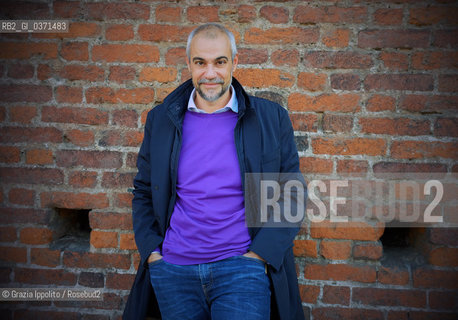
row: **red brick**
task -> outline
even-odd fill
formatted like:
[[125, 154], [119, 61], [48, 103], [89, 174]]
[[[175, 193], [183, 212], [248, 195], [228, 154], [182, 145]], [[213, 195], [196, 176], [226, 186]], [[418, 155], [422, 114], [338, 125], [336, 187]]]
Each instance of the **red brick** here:
[[256, 18], [257, 16], [256, 9], [254, 6], [248, 5], [240, 5], [238, 8], [238, 22], [243, 23], [253, 22]]
[[458, 159], [458, 147], [456, 143], [420, 141], [393, 141], [391, 147], [390, 153], [392, 158], [397, 159], [412, 159], [431, 158], [438, 157], [454, 159]]
[[61, 150], [57, 152], [57, 165], [61, 167], [73, 167], [82, 166], [86, 168], [120, 168], [122, 165], [122, 153], [114, 151], [94, 151], [72, 150]]
[[120, 244], [119, 246], [121, 250], [137, 250], [137, 249], [133, 233], [121, 233], [120, 236]]
[[383, 139], [361, 138], [314, 138], [312, 141], [312, 147], [314, 154], [350, 155], [356, 155], [360, 154], [372, 156], [385, 155], [387, 147], [386, 141]]
[[45, 225], [49, 224], [50, 214], [49, 210], [43, 210], [27, 208], [2, 208], [2, 215], [0, 215], [0, 221], [2, 224], [23, 223], [32, 223]]
[[384, 111], [394, 111], [396, 106], [396, 101], [394, 97], [376, 94], [374, 95], [368, 99], [366, 106], [367, 111], [375, 112]]
[[302, 45], [310, 44], [318, 42], [319, 38], [319, 31], [315, 28], [311, 28], [288, 27], [286, 28], [272, 28], [265, 30], [257, 28], [251, 28], [245, 31], [245, 35], [244, 39], [246, 44], [292, 44], [299, 43]]
[[51, 242], [52, 240], [53, 234], [51, 230], [46, 228], [34, 228], [30, 227], [28, 228], [24, 228], [20, 230], [20, 241], [25, 244], [39, 245], [40, 244], [47, 244]]
[[383, 8], [375, 11], [374, 16], [374, 21], [379, 25], [398, 25], [402, 24], [403, 13], [403, 9], [396, 9], [388, 8], [390, 9]]
[[33, 102], [38, 103], [47, 102], [52, 99], [52, 89], [50, 86], [40, 85], [18, 84], [16, 85], [0, 85], [0, 101], [5, 102]]
[[458, 276], [458, 271], [439, 270], [424, 268], [418, 268], [413, 271], [413, 286], [416, 287], [432, 288], [451, 289], [458, 289], [458, 283], [456, 280]]
[[92, 103], [96, 104], [103, 103], [127, 103], [140, 104], [151, 103], [154, 99], [154, 89], [149, 87], [137, 88], [127, 88], [113, 89], [109, 87], [92, 87], [86, 90], [86, 99], [88, 103]]
[[124, 269], [125, 270], [129, 269], [131, 265], [131, 260], [129, 254], [120, 254], [112, 253], [108, 254], [102, 253], [77, 252], [65, 251], [63, 257], [63, 265], [73, 268], [102, 268], [104, 271], [108, 268]]
[[259, 49], [243, 48], [239, 48], [238, 51], [239, 59], [239, 63], [240, 65], [247, 64], [261, 64], [267, 62], [268, 56], [268, 54], [267, 49]]
[[331, 77], [331, 85], [332, 89], [341, 90], [359, 90], [361, 86], [361, 82], [358, 74], [351, 74], [345, 73], [347, 74], [332, 74]]
[[363, 176], [367, 175], [368, 168], [368, 162], [364, 160], [338, 160], [337, 163], [337, 173], [340, 175]]
[[35, 56], [40, 56], [41, 59], [56, 59], [58, 55], [58, 47], [56, 43], [50, 43], [28, 42], [2, 42], [0, 45], [3, 48], [0, 52], [0, 59], [29, 59]]
[[458, 52], [452, 52], [430, 51], [426, 51], [424, 52], [419, 52], [412, 54], [411, 59], [411, 68], [421, 70], [429, 70], [451, 68], [456, 69], [458, 66], [457, 60], [458, 58]]
[[444, 48], [456, 48], [458, 45], [458, 31], [455, 29], [451, 29], [449, 30], [439, 30], [435, 31], [434, 36], [433, 45], [437, 47]]
[[367, 9], [363, 7], [355, 7], [345, 8], [334, 6], [321, 7], [303, 6], [296, 7], [294, 12], [293, 21], [297, 23], [307, 24], [322, 23], [351, 23], [351, 24], [364, 22], [367, 18]]
[[180, 22], [181, 18], [181, 12], [182, 8], [180, 7], [173, 7], [166, 5], [162, 5], [157, 7], [155, 13], [157, 22]]
[[96, 20], [123, 19], [146, 20], [150, 17], [150, 7], [148, 4], [136, 3], [121, 3], [88, 3], [84, 5], [85, 12], [90, 20], [94, 19]]
[[301, 72], [298, 76], [297, 82], [297, 86], [304, 89], [308, 91], [322, 91], [325, 89], [327, 80], [327, 76], [326, 74], [322, 74]]
[[399, 306], [415, 308], [426, 308], [426, 295], [425, 291], [415, 290], [373, 288], [353, 288], [352, 293], [352, 301], [365, 305], [395, 306]]
[[74, 123], [92, 125], [102, 125], [108, 123], [108, 112], [99, 110], [95, 108], [79, 108], [63, 107], [59, 108], [52, 106], [48, 107], [43, 107], [42, 112], [42, 121], [46, 122], [69, 123]]
[[193, 26], [185, 27], [173, 25], [147, 24], [141, 24], [138, 28], [138, 35], [140, 36], [140, 40], [144, 41], [161, 42], [186, 42], [189, 34], [195, 27]]
[[455, 110], [458, 103], [458, 97], [454, 96], [443, 96], [437, 95], [433, 96], [415, 95], [407, 95], [401, 98], [401, 108], [408, 111], [413, 112], [439, 112], [451, 110]]
[[320, 288], [319, 286], [309, 285], [304, 285], [300, 284], [299, 286], [299, 290], [301, 299], [302, 302], [315, 304], [317, 301], [318, 297], [320, 293]]
[[399, 90], [422, 91], [432, 91], [434, 88], [434, 80], [432, 75], [422, 74], [371, 74], [366, 77], [364, 81], [364, 85], [367, 90], [377, 90], [381, 91], [390, 90]]
[[131, 274], [130, 274], [108, 273], [106, 279], [106, 287], [111, 289], [124, 290], [130, 290], [132, 286], [133, 282], [134, 284], [135, 275]]
[[330, 222], [326, 220], [322, 222], [312, 222], [310, 232], [311, 238], [343, 239], [348, 240], [373, 241], [377, 241], [383, 233], [384, 229], [382, 225], [378, 224], [375, 226], [362, 222], [354, 222], [338, 223]]
[[387, 118], [359, 118], [359, 124], [361, 128], [361, 132], [366, 133], [380, 134], [399, 135], [408, 135], [412, 136], [421, 135], [430, 135], [430, 124], [428, 120], [419, 120], [407, 118], [397, 118], [393, 119]]
[[37, 108], [32, 106], [14, 106], [9, 108], [9, 109], [10, 122], [16, 122], [20, 123], [27, 124], [31, 123], [34, 118], [36, 117], [37, 113]]
[[126, 25], [119, 24], [115, 25], [110, 25], [106, 27], [105, 33], [105, 37], [107, 40], [114, 41], [124, 41], [128, 40], [133, 39], [134, 35], [133, 26], [131, 25]]
[[442, 24], [440, 25], [449, 24], [456, 25], [456, 17], [458, 14], [458, 9], [455, 7], [439, 7], [427, 6], [429, 7], [417, 8], [411, 8], [409, 11], [409, 24], [420, 26]]
[[58, 285], [62, 286], [64, 285], [71, 286], [76, 284], [76, 274], [59, 269], [44, 269], [32, 268], [34, 269], [26, 268], [15, 268], [15, 281], [20, 283], [37, 284]]
[[[40, 319], [55, 320], [63, 319], [72, 320], [76, 320], [80, 319], [80, 312], [61, 311], [39, 310], [41, 311], [35, 310], [18, 309], [14, 311], [15, 316], [17, 319], [30, 320]], [[45, 302], [41, 302], [40, 305], [44, 303]]]
[[91, 228], [111, 229], [115, 229], [119, 228], [122, 230], [132, 230], [132, 215], [129, 213], [122, 213], [102, 212], [98, 212], [90, 211], [89, 215], [89, 219]]
[[391, 70], [403, 70], [403, 71], [407, 70], [409, 65], [408, 56], [405, 54], [397, 52], [383, 52], [380, 54], [380, 58], [383, 62], [386, 68], [390, 69]]
[[134, 147], [140, 147], [141, 144], [143, 140], [143, 131], [139, 130], [141, 131], [130, 131], [125, 133], [124, 140], [122, 144], [123, 146]]
[[219, 21], [218, 12], [218, 7], [216, 6], [192, 6], [187, 8], [187, 18], [190, 22], [194, 23], [217, 22]]
[[31, 149], [26, 152], [26, 163], [29, 164], [34, 164], [41, 165], [52, 164], [53, 162], [53, 153], [51, 150], [43, 149]]
[[350, 257], [351, 249], [351, 241], [340, 241], [322, 240], [320, 246], [320, 253], [325, 259], [336, 260], [345, 260]]
[[332, 160], [312, 157], [301, 157], [300, 160], [300, 171], [305, 174], [311, 173], [316, 174], [328, 174], [332, 173], [333, 168], [333, 164]]
[[130, 193], [117, 193], [119, 194], [115, 194], [115, 206], [119, 208], [131, 208], [132, 204], [133, 195]]
[[351, 281], [369, 283], [375, 282], [376, 276], [375, 268], [370, 266], [364, 266], [345, 264], [327, 264], [323, 265], [317, 264], [312, 264], [310, 263], [305, 265], [304, 275], [305, 279], [316, 280]]
[[126, 166], [132, 168], [136, 168], [137, 157], [137, 153], [133, 153], [129, 152], [128, 154], [127, 152], [126, 165]]
[[446, 227], [444, 228], [440, 228], [434, 227], [436, 228], [431, 228], [430, 233], [430, 241], [434, 244], [441, 245], [445, 245], [458, 247], [458, 229], [456, 228], [450, 228]]
[[458, 92], [458, 76], [456, 75], [451, 74], [449, 75], [439, 75], [439, 87], [438, 87], [440, 92]]
[[30, 251], [30, 261], [32, 264], [36, 264], [41, 266], [52, 267], [56, 267], [61, 264], [60, 263], [60, 250], [51, 250], [47, 248], [31, 248]]
[[102, 181], [102, 185], [103, 187], [112, 188], [126, 188], [133, 187], [133, 180], [135, 176], [136, 173], [130, 173], [110, 172], [105, 172], [103, 175]]
[[90, 22], [70, 22], [68, 32], [62, 33], [34, 33], [33, 36], [37, 38], [85, 38], [90, 37], [92, 38], [101, 35], [101, 28], [98, 24]]
[[289, 115], [294, 129], [296, 131], [317, 132], [318, 122], [318, 118], [316, 114], [307, 114], [297, 113], [293, 113]]
[[455, 291], [449, 292], [451, 291], [430, 291], [429, 293], [429, 297], [428, 299], [430, 308], [435, 309], [456, 310], [458, 307], [458, 293]]
[[296, 93], [292, 93], [288, 99], [288, 107], [290, 111], [301, 111], [324, 112], [330, 112], [334, 111], [339, 112], [354, 112], [359, 110], [360, 108], [359, 104], [360, 96], [355, 94], [323, 94], [316, 96], [312, 96]]
[[322, 121], [322, 126], [323, 132], [349, 132], [352, 130], [353, 124], [353, 118], [350, 116], [344, 116], [327, 113], [326, 112], [323, 116]]
[[96, 288], [100, 288], [104, 287], [104, 275], [103, 273], [95, 272], [81, 272], [79, 276], [78, 283], [79, 284], [86, 287]]
[[368, 319], [375, 320], [384, 320], [384, 312], [382, 311], [371, 309], [362, 309], [358, 307], [346, 308], [317, 307], [313, 309], [312, 314], [314, 320], [364, 320]]
[[299, 54], [298, 50], [294, 49], [280, 49], [275, 51], [274, 51], [271, 56], [271, 60], [274, 65], [279, 66], [284, 65], [293, 66], [297, 66], [299, 62]]
[[68, 61], [72, 61], [74, 60], [81, 61], [87, 61], [89, 58], [88, 47], [88, 43], [86, 42], [66, 42], [61, 45], [63, 46], [62, 47], [60, 53], [61, 53], [61, 57]]
[[266, 5], [268, 6], [263, 6], [260, 10], [260, 16], [266, 19], [270, 22], [276, 24], [286, 23], [288, 22], [289, 14], [288, 10], [285, 8]]
[[55, 97], [57, 102], [60, 103], [81, 103], [82, 101], [82, 88], [80, 87], [76, 87], [60, 86], [56, 88]]
[[438, 247], [431, 250], [429, 254], [429, 259], [428, 259], [430, 264], [442, 267], [457, 267], [458, 265], [458, 248], [457, 248]]
[[[98, 62], [96, 61], [115, 62], [127, 62], [146, 63], [159, 62], [159, 50], [157, 46], [150, 45], [146, 44], [103, 44], [101, 45], [94, 45], [92, 49], [92, 60]], [[146, 38], [141, 40], [147, 40]]]
[[166, 64], [171, 66], [175, 66], [186, 63], [186, 49], [183, 47], [178, 47], [176, 48], [172, 48], [168, 49], [168, 50], [165, 57]]
[[317, 242], [314, 240], [294, 240], [294, 246], [293, 248], [294, 256], [299, 257], [310, 257], [314, 258], [318, 257], [317, 248]]
[[146, 67], [141, 70], [139, 77], [139, 81], [141, 82], [148, 81], [150, 82], [154, 81], [166, 83], [175, 81], [177, 77], [177, 69], [172, 67]]
[[132, 128], [136, 128], [139, 117], [136, 111], [134, 110], [116, 110], [112, 112], [113, 118], [112, 120], [114, 125], [123, 126]]
[[67, 79], [71, 81], [76, 80], [85, 80], [93, 82], [98, 81], [104, 81], [104, 70], [99, 67], [91, 65], [87, 66], [79, 65], [67, 65], [62, 69], [60, 73], [59, 72], [60, 77]]
[[352, 254], [355, 259], [360, 259], [377, 260], [381, 258], [383, 253], [383, 248], [381, 245], [375, 244], [357, 244], [353, 246], [353, 250]]
[[409, 273], [407, 269], [403, 269], [398, 267], [387, 267], [381, 266], [378, 271], [377, 273], [377, 277], [378, 281], [379, 282], [383, 284], [402, 285], [407, 285], [409, 282]]
[[325, 46], [333, 48], [340, 48], [347, 47], [349, 43], [350, 35], [350, 30], [348, 29], [324, 29], [322, 35], [322, 42]]
[[23, 247], [19, 248], [20, 247], [0, 247], [2, 254], [0, 258], [1, 261], [11, 262], [18, 263], [26, 263], [27, 261], [27, 248]]
[[90, 234], [90, 244], [96, 248], [116, 248], [118, 245], [118, 233], [116, 232], [108, 232], [102, 231], [92, 230]]
[[4, 146], [0, 146], [0, 163], [17, 163], [21, 161], [21, 151], [20, 149], [16, 147]]
[[433, 173], [442, 172], [446, 172], [446, 166], [442, 164], [436, 163], [409, 163], [387, 162], [378, 162], [373, 165], [373, 171], [376, 177], [386, 177], [386, 174], [397, 173], [397, 174], [401, 173], [422, 172], [435, 172]]
[[57, 143], [62, 142], [62, 132], [56, 128], [48, 127], [28, 127], [0, 127], [0, 142], [7, 143], [25, 142], [30, 143]]
[[7, 75], [9, 78], [20, 79], [29, 79], [33, 77], [34, 73], [34, 68], [32, 65], [28, 64], [13, 64], [8, 66], [8, 70]]
[[53, 2], [53, 9], [55, 17], [66, 18], [73, 18], [77, 16], [80, 12], [81, 11], [80, 4], [80, 3], [73, 1], [57, 1]]
[[83, 188], [94, 188], [97, 182], [97, 172], [87, 171], [74, 171], [76, 172], [71, 172], [68, 179], [71, 186]]
[[110, 69], [109, 78], [107, 78], [111, 81], [114, 81], [120, 83], [126, 82], [127, 81], [134, 80], [136, 76], [136, 72], [135, 68], [128, 66], [111, 66]]
[[372, 58], [370, 55], [361, 53], [342, 51], [312, 51], [304, 53], [304, 63], [306, 67], [333, 69], [366, 69], [370, 68], [373, 64]]
[[358, 37], [358, 46], [362, 48], [372, 48], [376, 49], [383, 48], [425, 48], [429, 46], [430, 30], [399, 29], [398, 29], [396, 30], [364, 30], [359, 32]]
[[2, 243], [9, 242], [15, 242], [17, 239], [17, 231], [16, 227], [4, 227], [0, 226], [0, 240]]
[[0, 175], [2, 178], [2, 183], [32, 184], [60, 185], [63, 183], [63, 173], [60, 169], [42, 168], [0, 168]]
[[41, 202], [41, 207], [52, 207], [74, 209], [100, 209], [105, 208], [109, 206], [109, 202], [106, 193], [96, 193], [92, 194], [86, 193], [58, 192], [42, 192], [40, 196]]
[[67, 142], [71, 143], [77, 146], [86, 147], [94, 144], [94, 132], [87, 130], [86, 130], [73, 129], [66, 132], [65, 131], [64, 139]]
[[350, 299], [350, 288], [348, 287], [332, 286], [325, 285], [323, 289], [323, 296], [322, 300], [324, 303], [331, 304], [349, 305]]
[[276, 69], [251, 69], [245, 68], [243, 69], [237, 69], [234, 75], [243, 85], [247, 87], [260, 88], [273, 87], [271, 86], [280, 87], [289, 87], [293, 85], [295, 78], [292, 74]]

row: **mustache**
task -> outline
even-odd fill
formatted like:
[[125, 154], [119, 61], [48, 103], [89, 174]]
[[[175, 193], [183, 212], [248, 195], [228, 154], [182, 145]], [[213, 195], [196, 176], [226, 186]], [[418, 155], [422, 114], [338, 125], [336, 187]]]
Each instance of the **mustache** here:
[[206, 79], [202, 79], [198, 81], [198, 84], [224, 84], [224, 80], [220, 78], [216, 78], [214, 79], [210, 79], [212, 80]]

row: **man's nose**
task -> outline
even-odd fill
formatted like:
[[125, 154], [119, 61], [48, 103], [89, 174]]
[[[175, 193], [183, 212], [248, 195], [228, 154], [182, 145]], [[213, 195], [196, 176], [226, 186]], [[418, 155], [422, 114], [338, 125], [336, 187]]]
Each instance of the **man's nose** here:
[[216, 71], [214, 67], [210, 64], [208, 65], [207, 66], [207, 67], [205, 71], [205, 77], [209, 79], [212, 79], [216, 77]]

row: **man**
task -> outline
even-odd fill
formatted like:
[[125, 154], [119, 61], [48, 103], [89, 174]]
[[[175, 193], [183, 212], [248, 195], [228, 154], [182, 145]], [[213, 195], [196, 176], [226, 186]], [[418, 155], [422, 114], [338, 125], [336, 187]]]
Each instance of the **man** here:
[[243, 320], [282, 319], [287, 320], [304, 318], [299, 294], [292, 247], [292, 242], [299, 228], [248, 227], [246, 223], [244, 190], [246, 172], [299, 172], [298, 157], [291, 124], [286, 110], [272, 102], [247, 95], [240, 84], [232, 75], [237, 66], [238, 58], [234, 37], [225, 27], [215, 24], [204, 24], [190, 34], [187, 45], [187, 64], [192, 78], [173, 91], [163, 102], [148, 113], [144, 139], [138, 157], [138, 173], [134, 180], [133, 221], [136, 243], [142, 260], [123, 315], [123, 319], [143, 319], [147, 314], [169, 320], [180, 319], [205, 320], [239, 319]]

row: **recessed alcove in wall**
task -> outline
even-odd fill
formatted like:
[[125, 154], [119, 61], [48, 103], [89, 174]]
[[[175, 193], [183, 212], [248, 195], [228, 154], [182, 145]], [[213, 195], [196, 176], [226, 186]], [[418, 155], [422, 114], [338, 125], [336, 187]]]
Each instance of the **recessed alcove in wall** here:
[[421, 227], [402, 226], [398, 223], [392, 225], [388, 223], [385, 227], [384, 232], [380, 239], [383, 247], [383, 255], [382, 262], [393, 264], [393, 263], [401, 265], [420, 265], [425, 263], [425, 259], [424, 254], [426, 246], [426, 229]]
[[82, 251], [89, 251], [90, 247], [90, 235], [91, 229], [89, 223], [89, 215], [90, 209], [77, 209], [55, 208], [54, 213], [51, 219], [51, 227], [53, 231], [53, 241], [50, 246], [51, 249], [59, 250]]

